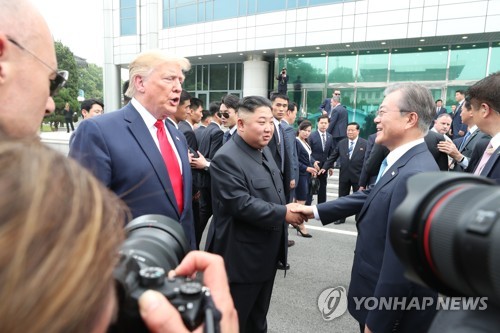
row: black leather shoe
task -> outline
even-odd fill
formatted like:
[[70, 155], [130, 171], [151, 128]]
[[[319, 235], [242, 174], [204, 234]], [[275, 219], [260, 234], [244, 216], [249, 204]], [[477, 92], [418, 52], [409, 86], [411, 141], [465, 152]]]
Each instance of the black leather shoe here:
[[280, 260], [277, 265], [277, 269], [282, 270], [289, 270], [290, 268], [290, 266], [287, 262], [286, 269], [284, 266], [282, 262]]
[[333, 223], [336, 225], [337, 225], [345, 223], [345, 220], [338, 220]]
[[295, 241], [293, 240], [288, 240], [288, 247], [290, 247], [294, 245], [295, 245]]

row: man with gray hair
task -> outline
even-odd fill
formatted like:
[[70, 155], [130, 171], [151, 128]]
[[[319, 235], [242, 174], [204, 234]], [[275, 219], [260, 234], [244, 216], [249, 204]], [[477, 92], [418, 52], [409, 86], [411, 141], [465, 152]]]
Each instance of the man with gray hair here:
[[396, 328], [403, 332], [426, 332], [435, 314], [435, 309], [394, 309], [390, 311], [367, 308], [358, 304], [361, 297], [374, 297], [378, 299], [386, 297], [416, 299], [422, 302], [424, 297], [437, 297], [435, 292], [407, 280], [404, 275], [404, 268], [388, 239], [389, 222], [396, 207], [402, 202], [406, 195], [408, 178], [417, 173], [440, 170], [424, 142], [424, 138], [434, 117], [434, 102], [429, 89], [414, 83], [400, 83], [388, 87], [385, 92], [385, 97], [374, 120], [377, 128], [376, 143], [386, 146], [390, 152], [382, 163], [375, 185], [364, 191], [359, 191], [347, 196], [315, 206], [303, 206], [297, 211], [305, 214], [310, 218], [315, 218], [326, 224], [358, 213], [357, 220], [358, 234], [348, 294], [348, 310], [359, 323], [361, 332], [391, 332]]
[[173, 115], [177, 110], [184, 80], [184, 72], [190, 69], [190, 62], [185, 58], [169, 56], [157, 51], [147, 51], [138, 55], [130, 65], [130, 84], [126, 94], [133, 99], [120, 110], [89, 119], [81, 123], [73, 141], [69, 154], [87, 168], [108, 187], [122, 198], [130, 208], [134, 218], [146, 214], [159, 214], [167, 216], [180, 223], [192, 248], [196, 248], [192, 207], [192, 177], [188, 154], [188, 147], [185, 137], [166, 118]]
[[330, 121], [327, 130], [327, 132], [331, 134], [333, 138], [332, 149], [334, 150], [340, 141], [347, 137], [348, 112], [345, 107], [340, 104], [340, 95], [334, 95], [331, 100], [331, 109], [329, 117]]

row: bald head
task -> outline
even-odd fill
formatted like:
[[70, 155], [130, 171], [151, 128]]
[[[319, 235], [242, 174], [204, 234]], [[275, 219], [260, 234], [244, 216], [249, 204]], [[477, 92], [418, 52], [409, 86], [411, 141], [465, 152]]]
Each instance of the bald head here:
[[0, 130], [12, 137], [27, 137], [36, 135], [44, 115], [53, 112], [55, 108], [54, 102], [50, 94], [50, 79], [55, 79], [57, 64], [53, 40], [47, 24], [36, 8], [28, 0], [0, 0], [0, 60]]

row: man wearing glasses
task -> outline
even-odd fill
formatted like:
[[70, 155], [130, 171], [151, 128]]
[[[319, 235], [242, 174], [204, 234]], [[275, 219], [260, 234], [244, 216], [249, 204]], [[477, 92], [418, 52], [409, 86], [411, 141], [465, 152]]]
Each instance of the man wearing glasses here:
[[334, 97], [338, 96], [340, 99], [341, 93], [339, 89], [335, 89], [333, 93], [332, 94], [332, 98], [325, 98], [319, 108], [319, 111], [326, 115], [330, 116], [331, 111], [332, 107], [331, 106], [332, 99]]
[[229, 140], [230, 140], [236, 131], [236, 124], [238, 116], [237, 117], [237, 112], [239, 105], [239, 98], [234, 95], [228, 94], [223, 97], [221, 101], [220, 111], [218, 115], [222, 120], [223, 127], [230, 129], [224, 133], [222, 143], [225, 144]]
[[15, 138], [32, 137], [36, 136], [41, 123], [44, 116], [53, 112], [55, 108], [53, 97], [64, 84], [68, 77], [68, 71], [57, 71], [57, 62], [51, 34], [48, 27], [43, 18], [32, 5], [25, 1], [8, 1], [0, 0], [0, 53], [0, 131], [6, 135]]
[[415, 298], [420, 302], [426, 297], [431, 297], [435, 300], [437, 293], [407, 280], [404, 275], [404, 268], [386, 237], [389, 224], [395, 209], [407, 195], [407, 179], [419, 172], [440, 171], [424, 140], [434, 116], [434, 102], [429, 89], [414, 83], [399, 83], [385, 89], [385, 97], [374, 121], [378, 130], [375, 142], [388, 148], [390, 152], [382, 163], [375, 185], [366, 190], [362, 191], [314, 206], [304, 206], [294, 211], [303, 213], [309, 218], [315, 218], [326, 224], [348, 216], [357, 214], [357, 225], [358, 233], [348, 295], [348, 311], [358, 321], [361, 332], [390, 332], [396, 330], [402, 332], [426, 332], [436, 312], [435, 308], [418, 309], [413, 308], [384, 311], [356, 305], [355, 300], [361, 297], [393, 297], [411, 299]]

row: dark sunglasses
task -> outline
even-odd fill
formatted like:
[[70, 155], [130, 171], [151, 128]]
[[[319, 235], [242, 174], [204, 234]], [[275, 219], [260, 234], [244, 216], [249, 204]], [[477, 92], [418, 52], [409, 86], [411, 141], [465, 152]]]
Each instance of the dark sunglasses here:
[[49, 79], [50, 83], [50, 95], [51, 97], [55, 96], [60, 89], [64, 86], [67, 81], [69, 76], [69, 72], [64, 70], [56, 70], [54, 69], [36, 55], [21, 45], [13, 39], [7, 36], [7, 40], [9, 41], [20, 49], [26, 52], [32, 56], [53, 72], [57, 76], [53, 79]]
[[218, 111], [217, 116], [220, 118], [224, 117], [225, 119], [229, 119], [230, 115], [228, 112], [223, 112], [225, 113], [219, 112]]

